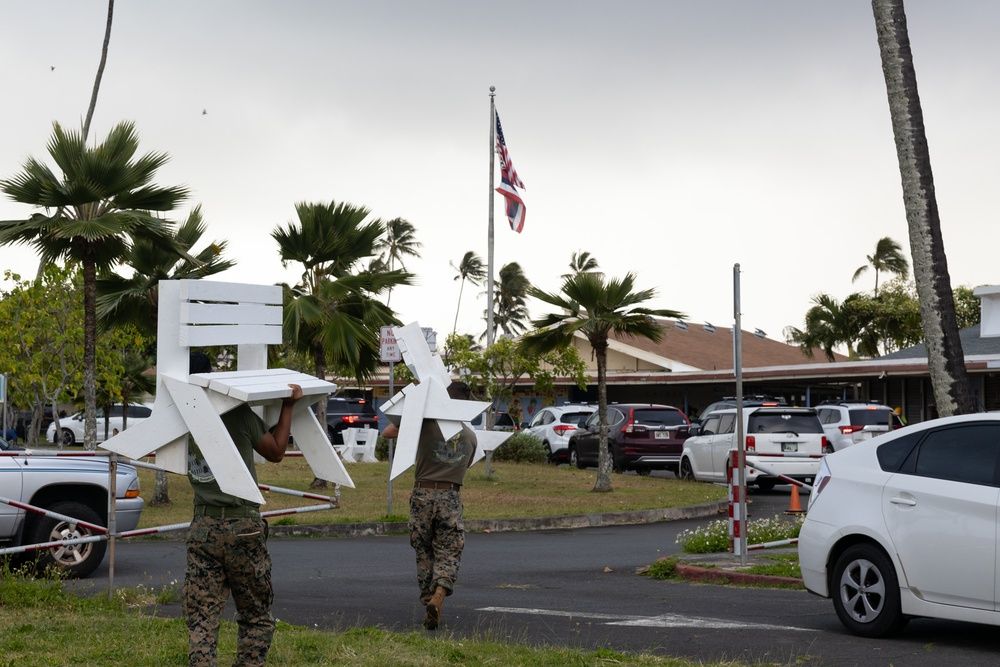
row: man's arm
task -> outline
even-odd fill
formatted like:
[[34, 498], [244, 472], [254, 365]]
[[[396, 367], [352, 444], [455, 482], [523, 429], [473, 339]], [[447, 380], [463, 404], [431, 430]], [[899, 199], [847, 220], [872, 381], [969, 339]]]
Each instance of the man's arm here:
[[289, 398], [283, 399], [278, 421], [274, 428], [264, 433], [255, 446], [255, 450], [268, 461], [276, 463], [282, 460], [286, 451], [290, 434], [290, 428], [293, 408], [295, 404], [303, 395], [301, 387], [296, 384], [290, 384], [293, 393]]
[[382, 436], [387, 439], [394, 439], [398, 437], [399, 429], [395, 424], [390, 423], [382, 432]]

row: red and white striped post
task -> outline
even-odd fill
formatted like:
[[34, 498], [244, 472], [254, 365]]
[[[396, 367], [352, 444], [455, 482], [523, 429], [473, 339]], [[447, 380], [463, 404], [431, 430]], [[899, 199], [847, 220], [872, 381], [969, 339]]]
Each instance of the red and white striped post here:
[[730, 454], [730, 464], [727, 468], [728, 491], [729, 539], [730, 551], [735, 555], [741, 555], [741, 537], [744, 533], [745, 527], [745, 518], [742, 514], [741, 507], [741, 490], [738, 461], [738, 453], [735, 449]]

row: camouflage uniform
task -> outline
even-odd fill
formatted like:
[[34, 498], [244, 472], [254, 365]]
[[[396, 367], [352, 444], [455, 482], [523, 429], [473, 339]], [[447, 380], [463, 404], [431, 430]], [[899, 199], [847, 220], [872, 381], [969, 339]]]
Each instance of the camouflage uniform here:
[[463, 505], [458, 490], [445, 490], [414, 488], [410, 500], [410, 542], [416, 553], [417, 575], [423, 605], [427, 604], [438, 585], [445, 588], [450, 596], [454, 587], [465, 542], [463, 516]]
[[184, 610], [189, 631], [189, 665], [217, 665], [216, 649], [221, 615], [230, 590], [237, 610], [238, 642], [235, 666], [264, 665], [276, 625], [270, 611], [273, 598], [271, 579], [271, 561], [266, 545], [267, 523], [259, 517], [235, 518], [219, 518], [198, 515], [191, 524], [187, 544], [187, 572], [184, 591]]
[[[217, 643], [221, 617], [227, 598], [231, 592], [237, 610], [238, 640], [235, 666], [264, 665], [274, 632], [275, 622], [270, 612], [273, 596], [271, 577], [271, 560], [266, 546], [267, 524], [260, 516], [257, 505], [221, 491], [216, 480], [196, 444], [189, 447], [188, 474], [195, 496], [194, 517], [187, 537], [187, 564], [183, 606], [189, 632], [189, 665], [215, 667], [217, 663]], [[264, 432], [263, 424], [247, 406], [243, 405], [223, 415], [222, 419], [252, 477], [256, 482], [256, 472], [253, 460], [253, 448]]]

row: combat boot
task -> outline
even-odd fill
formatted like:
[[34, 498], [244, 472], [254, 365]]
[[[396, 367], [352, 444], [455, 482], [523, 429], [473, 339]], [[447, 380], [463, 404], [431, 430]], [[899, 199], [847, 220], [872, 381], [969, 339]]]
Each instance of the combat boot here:
[[436, 590], [426, 605], [426, 615], [423, 624], [426, 629], [433, 630], [437, 628], [439, 624], [444, 601], [448, 590], [441, 586], [437, 586]]

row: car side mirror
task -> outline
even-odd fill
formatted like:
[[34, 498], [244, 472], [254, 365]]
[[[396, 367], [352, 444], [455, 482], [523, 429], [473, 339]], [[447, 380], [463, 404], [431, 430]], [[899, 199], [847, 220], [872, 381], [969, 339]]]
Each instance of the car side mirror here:
[[691, 437], [699, 435], [701, 432], [701, 426], [698, 424], [692, 424], [688, 429], [688, 433]]

